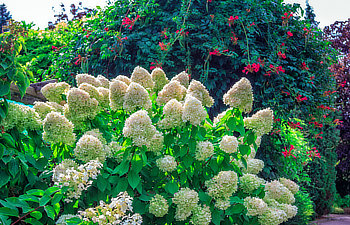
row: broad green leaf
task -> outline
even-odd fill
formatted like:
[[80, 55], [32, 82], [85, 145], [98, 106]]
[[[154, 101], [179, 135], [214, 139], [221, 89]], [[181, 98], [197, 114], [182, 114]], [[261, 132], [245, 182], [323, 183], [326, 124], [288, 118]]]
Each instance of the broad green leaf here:
[[51, 199], [51, 197], [47, 195], [44, 195], [41, 199], [40, 197], [39, 204], [41, 206], [43, 206], [47, 204]]
[[13, 209], [5, 207], [0, 207], [0, 215], [9, 216], [10, 216], [18, 217], [19, 213], [18, 215], [18, 211], [17, 209]]
[[10, 179], [10, 177], [5, 171], [1, 170], [0, 171], [0, 187], [1, 187], [6, 184], [7, 184]]
[[128, 173], [128, 181], [130, 185], [133, 189], [135, 189], [141, 180], [139, 175], [132, 170]]
[[55, 212], [52, 206], [48, 205], [47, 204], [44, 208], [46, 213], [47, 213], [48, 217], [49, 217], [53, 220], [55, 220]]
[[231, 206], [225, 211], [226, 216], [227, 215], [240, 214], [245, 209], [244, 205], [240, 204], [236, 204]]
[[35, 219], [40, 220], [42, 217], [42, 213], [39, 211], [35, 211], [31, 213], [30, 212], [30, 216], [34, 217]]
[[34, 225], [43, 225], [41, 222], [34, 218], [28, 218], [24, 220], [24, 222]]
[[55, 193], [55, 194], [52, 199], [51, 204], [54, 205], [55, 205], [55, 204], [60, 202], [63, 196], [61, 193]]
[[143, 166], [143, 161], [139, 155], [135, 154], [131, 162], [132, 166], [132, 170], [136, 173], [138, 173], [142, 170]]
[[177, 183], [173, 181], [169, 181], [166, 185], [165, 187], [166, 191], [172, 195], [176, 193], [177, 191], [178, 193], [179, 188]]
[[33, 189], [31, 190], [30, 190], [26, 192], [27, 194], [39, 196], [43, 196], [45, 192], [43, 190], [37, 189]]
[[8, 167], [9, 171], [12, 176], [13, 177], [17, 176], [16, 175], [19, 171], [19, 164], [17, 159], [15, 158], [13, 159], [8, 163]]
[[249, 146], [247, 145], [240, 145], [239, 148], [239, 150], [242, 155], [248, 155], [246, 154], [250, 153], [251, 150]]

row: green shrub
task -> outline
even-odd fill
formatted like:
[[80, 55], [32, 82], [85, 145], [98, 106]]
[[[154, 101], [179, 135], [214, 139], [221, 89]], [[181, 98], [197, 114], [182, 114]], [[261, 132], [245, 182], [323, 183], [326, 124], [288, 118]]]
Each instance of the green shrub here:
[[[273, 124], [273, 112], [269, 107], [243, 119], [242, 111], [251, 111], [253, 103], [252, 87], [249, 81], [245, 78], [236, 83], [222, 99], [231, 107], [212, 121], [208, 116], [205, 106], [213, 105], [213, 100], [204, 86], [200, 82], [193, 80], [189, 82], [188, 74], [182, 73], [170, 82], [161, 68], [153, 70], [151, 75], [142, 67], [135, 67], [131, 79], [119, 77], [111, 82], [101, 76], [97, 78], [86, 74], [77, 75], [78, 89], [62, 83], [49, 84], [43, 88], [43, 95], [57, 102], [36, 103], [34, 109], [12, 110], [18, 106], [10, 104], [9, 109], [17, 113], [10, 113], [0, 124], [4, 128], [5, 136], [14, 129], [21, 131], [39, 130], [32, 139], [41, 146], [28, 146], [25, 152], [39, 158], [43, 169], [48, 171], [36, 173], [47, 174], [52, 180], [45, 180], [46, 175], [39, 180], [46, 185], [37, 190], [19, 190], [15, 197], [1, 201], [0, 218], [4, 224], [23, 221], [35, 224], [52, 224], [61, 215], [59, 221], [67, 220], [74, 224], [101, 224], [107, 221], [112, 222], [117, 219], [109, 215], [119, 215], [122, 221], [131, 220], [148, 224], [182, 223], [207, 224], [211, 222], [215, 224], [280, 224], [297, 215], [297, 207], [293, 206], [295, 195], [299, 193], [299, 186], [291, 180], [282, 178], [272, 181], [266, 181], [256, 176], [264, 168], [264, 161], [255, 158], [261, 136], [270, 132]], [[47, 152], [43, 151], [48, 146], [52, 147], [48, 159], [44, 158]], [[131, 211], [131, 204], [135, 214], [128, 216], [125, 211]], [[6, 184], [0, 190], [7, 190], [11, 184]], [[42, 147], [41, 126], [43, 131], [42, 137], [46, 145]], [[12, 150], [19, 155], [21, 161], [21, 153], [16, 149]], [[87, 220], [82, 221], [78, 214]], [[45, 120], [39, 120], [44, 114]], [[60, 105], [66, 101], [64, 108]], [[33, 154], [32, 149], [39, 152]]]

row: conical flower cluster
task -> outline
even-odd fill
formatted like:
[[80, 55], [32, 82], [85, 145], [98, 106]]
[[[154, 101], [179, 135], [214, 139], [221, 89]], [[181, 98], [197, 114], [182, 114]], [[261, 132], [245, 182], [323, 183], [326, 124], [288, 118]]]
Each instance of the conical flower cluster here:
[[162, 90], [158, 93], [157, 102], [157, 103], [161, 105], [166, 103], [173, 99], [175, 99], [178, 101], [182, 101], [186, 95], [186, 88], [183, 86], [177, 81], [171, 81], [171, 82], [165, 85]]
[[257, 136], [261, 136], [268, 133], [272, 130], [273, 124], [273, 112], [270, 108], [266, 108], [268, 109], [260, 110], [251, 117], [245, 118], [244, 120], [244, 124], [246, 128], [251, 129], [255, 132]]
[[52, 144], [57, 144], [61, 143], [69, 145], [73, 145], [75, 143], [76, 137], [73, 131], [74, 126], [73, 125], [65, 116], [57, 112], [50, 112], [46, 117], [43, 122], [43, 139], [48, 142]]
[[171, 81], [177, 81], [186, 88], [189, 86], [189, 74], [188, 74], [184, 71], [180, 73], [171, 79]]
[[124, 128], [123, 129], [123, 136], [132, 138], [134, 145], [141, 147], [144, 145], [149, 146], [152, 138], [155, 134], [156, 132], [156, 128], [152, 125], [152, 121], [148, 115], [147, 111], [143, 110], [139, 110], [131, 115], [130, 117], [126, 119]]
[[198, 126], [204, 121], [207, 116], [207, 112], [206, 111], [203, 107], [200, 101], [194, 97], [190, 96], [187, 96], [184, 105], [184, 111], [182, 117], [183, 120], [185, 121], [189, 121], [192, 125], [197, 126]]
[[164, 117], [158, 124], [160, 128], [165, 129], [170, 129], [175, 127], [179, 127], [183, 125], [184, 123], [183, 119], [182, 118], [183, 110], [183, 105], [175, 99], [173, 99], [168, 102], [165, 105], [163, 109], [163, 113]]
[[139, 66], [135, 68], [131, 76], [131, 82], [134, 82], [139, 84], [145, 88], [146, 89], [151, 91], [152, 89], [153, 91], [154, 83], [151, 76], [147, 70]]
[[168, 77], [167, 79], [165, 72], [162, 69], [158, 68], [156, 68], [152, 71], [151, 76], [154, 83], [154, 91], [157, 92], [161, 91], [165, 85], [169, 83]]
[[249, 112], [252, 110], [253, 102], [253, 93], [251, 84], [249, 80], [245, 78], [242, 78], [241, 80], [234, 84], [231, 88], [223, 97], [224, 104], [231, 106], [229, 107], [234, 107], [239, 109], [243, 112]]
[[48, 101], [53, 102], [57, 102], [55, 103], [61, 104], [64, 100], [62, 96], [64, 94], [69, 90], [70, 86], [65, 82], [61, 82], [57, 83], [50, 83], [44, 86], [41, 90], [42, 93]]
[[110, 105], [111, 109], [115, 111], [122, 108], [123, 106], [124, 101], [124, 97], [127, 91], [128, 87], [128, 85], [124, 83], [125, 82], [118, 80], [114, 80], [116, 81], [111, 82], [110, 87], [110, 91], [109, 95]]
[[126, 93], [124, 97], [124, 102], [123, 104], [124, 110], [131, 112], [142, 108], [146, 109], [150, 109], [152, 105], [152, 101], [151, 103], [150, 97], [146, 89], [138, 83], [132, 82], [128, 87]]
[[202, 105], [207, 107], [211, 107], [214, 103], [214, 99], [210, 96], [208, 91], [204, 85], [200, 82], [195, 80], [192, 80], [189, 86], [187, 91], [187, 95], [191, 95], [201, 101]]

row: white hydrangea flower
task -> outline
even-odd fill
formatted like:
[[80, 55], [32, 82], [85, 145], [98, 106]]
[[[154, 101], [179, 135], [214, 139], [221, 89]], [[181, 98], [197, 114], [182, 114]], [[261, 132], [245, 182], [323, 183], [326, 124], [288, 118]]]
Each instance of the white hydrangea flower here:
[[249, 112], [252, 110], [253, 102], [253, 94], [252, 87], [250, 81], [246, 78], [242, 78], [241, 80], [234, 84], [231, 88], [223, 97], [224, 104], [231, 106], [229, 107], [234, 107], [239, 109], [243, 112]]
[[167, 200], [162, 196], [158, 194], [157, 194], [153, 197], [152, 198], [150, 202], [149, 211], [149, 212], [157, 217], [162, 217], [168, 213], [168, 210], [169, 206]]
[[209, 141], [204, 141], [200, 142], [197, 142], [195, 158], [199, 161], [203, 161], [210, 157], [214, 154], [214, 148], [213, 144]]
[[197, 126], [199, 126], [205, 119], [207, 115], [207, 113], [206, 111], [199, 100], [189, 95], [190, 96], [186, 96], [182, 118], [185, 121], [189, 121], [192, 125]]
[[176, 221], [183, 221], [189, 217], [191, 215], [192, 211], [196, 206], [199, 200], [199, 197], [197, 192], [188, 188], [180, 188], [182, 189], [178, 192], [174, 194], [174, 198], [172, 199], [173, 203], [177, 205], [175, 216]]
[[195, 80], [192, 80], [189, 86], [187, 91], [187, 95], [190, 95], [198, 99], [203, 105], [207, 107], [211, 107], [214, 103], [214, 100], [210, 95], [208, 91], [204, 85], [200, 82]]
[[264, 214], [265, 211], [268, 210], [268, 206], [262, 199], [255, 197], [251, 197], [249, 196], [244, 199], [244, 205], [247, 209], [248, 211], [247, 215], [250, 216], [255, 216]]
[[235, 136], [231, 136], [225, 135], [222, 139], [220, 143], [220, 149], [225, 152], [231, 154], [229, 153], [233, 153], [237, 152], [238, 146], [238, 141], [236, 137]]
[[156, 160], [156, 163], [159, 169], [164, 172], [171, 172], [177, 169], [177, 163], [174, 157], [169, 155], [165, 155], [165, 156]]
[[266, 108], [268, 109], [260, 110], [251, 117], [245, 118], [244, 121], [244, 126], [249, 129], [251, 129], [258, 135], [256, 136], [261, 136], [268, 133], [272, 130], [273, 124], [273, 112], [270, 108]]

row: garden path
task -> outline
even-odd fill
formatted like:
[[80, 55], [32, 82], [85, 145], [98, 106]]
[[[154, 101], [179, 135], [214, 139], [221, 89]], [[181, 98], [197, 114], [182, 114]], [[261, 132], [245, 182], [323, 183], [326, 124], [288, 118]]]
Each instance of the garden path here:
[[323, 217], [322, 218], [310, 223], [310, 225], [350, 225], [350, 215], [345, 215], [330, 214], [330, 215]]

